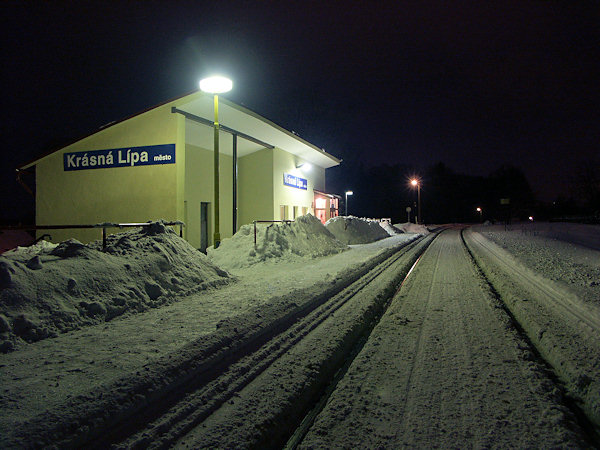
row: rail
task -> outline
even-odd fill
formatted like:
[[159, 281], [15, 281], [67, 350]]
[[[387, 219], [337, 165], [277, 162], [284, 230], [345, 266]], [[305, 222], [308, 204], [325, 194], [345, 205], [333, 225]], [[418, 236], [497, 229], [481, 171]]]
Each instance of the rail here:
[[[113, 223], [105, 222], [107, 223], [91, 224], [81, 224], [59, 225], [27, 225], [5, 226], [0, 226], [0, 230], [25, 230], [29, 231], [42, 230], [65, 229], [93, 229], [102, 228], [102, 236], [103, 250], [106, 250], [106, 243], [107, 235], [106, 230], [109, 228], [125, 228], [151, 226], [153, 222], [148, 222], [138, 223], [134, 222], [128, 223]], [[185, 226], [184, 222], [178, 221], [173, 221], [171, 222], [161, 222], [167, 226], [179, 226], [179, 233], [180, 237], [183, 237], [183, 227]]]
[[257, 223], [290, 223], [295, 222], [292, 220], [255, 220], [254, 222], [253, 220], [254, 232], [254, 246], [256, 249], [257, 243]]

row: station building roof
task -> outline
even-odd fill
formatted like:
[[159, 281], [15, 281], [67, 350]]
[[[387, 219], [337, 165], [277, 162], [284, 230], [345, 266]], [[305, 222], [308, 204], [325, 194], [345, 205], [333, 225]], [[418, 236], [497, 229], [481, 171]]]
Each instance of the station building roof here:
[[[340, 164], [341, 160], [303, 139], [296, 134], [283, 128], [258, 114], [242, 106], [236, 104], [219, 96], [219, 123], [222, 127], [219, 147], [220, 153], [231, 155], [233, 146], [231, 136], [232, 130], [238, 134], [237, 147], [238, 158], [244, 156], [267, 147], [276, 147], [295, 155], [301, 160], [325, 168], [333, 167]], [[196, 117], [206, 123], [190, 120], [186, 125], [186, 143], [209, 149], [213, 148], [213, 132], [212, 122], [214, 118], [213, 103], [213, 96], [202, 92], [198, 90], [173, 100], [168, 101], [119, 121], [111, 123], [102, 127], [98, 130], [72, 142], [71, 145], [113, 126], [161, 107], [170, 106], [173, 114], [181, 113], [189, 117]], [[35, 165], [43, 159], [58, 151], [64, 149], [67, 145], [43, 155], [21, 166], [16, 170], [24, 170]]]

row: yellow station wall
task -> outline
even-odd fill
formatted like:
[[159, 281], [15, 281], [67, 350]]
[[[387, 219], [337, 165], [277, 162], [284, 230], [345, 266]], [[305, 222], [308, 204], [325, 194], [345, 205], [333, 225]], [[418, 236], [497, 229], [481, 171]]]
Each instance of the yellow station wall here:
[[273, 220], [273, 186], [272, 182], [273, 164], [273, 151], [270, 149], [263, 149], [238, 159], [238, 228], [242, 225], [251, 223], [255, 220]]
[[[177, 200], [178, 196], [177, 173], [186, 165], [181, 145], [176, 145], [176, 164], [172, 164], [64, 171], [63, 153], [166, 144], [177, 144], [177, 130], [178, 118], [170, 112], [170, 105], [164, 105], [123, 122], [116, 124], [71, 145], [39, 161], [36, 170], [36, 224], [41, 225], [91, 224], [103, 222], [142, 222], [161, 219], [172, 221], [179, 220]], [[56, 242], [73, 237], [85, 242], [101, 238], [101, 230], [71, 230], [51, 230], [52, 240]]]
[[[208, 246], [213, 245], [214, 194], [213, 190], [214, 184], [214, 173], [213, 168], [214, 152], [210, 150], [187, 144], [186, 149], [185, 188], [185, 221], [186, 225], [185, 238], [196, 248], [200, 248], [201, 233], [200, 228], [201, 212], [201, 202], [209, 202], [209, 215]], [[233, 178], [232, 157], [220, 153], [219, 166], [219, 184], [220, 222], [219, 226], [221, 239], [231, 237], [233, 233]]]
[[[274, 197], [273, 206], [273, 217], [277, 220], [285, 219], [281, 215], [282, 206], [286, 208], [287, 214], [285, 220], [294, 220], [294, 207], [298, 208], [298, 215], [302, 215], [302, 208], [305, 207], [307, 211], [314, 214], [313, 206], [314, 196], [313, 189], [324, 190], [325, 180], [325, 169], [311, 164], [309, 169], [302, 168], [295, 167], [305, 161], [299, 160], [297, 156], [277, 148], [273, 150], [273, 170], [272, 170]], [[300, 189], [284, 185], [284, 172], [307, 180], [307, 190]]]
[[[184, 237], [196, 248], [200, 248], [200, 202], [209, 202], [208, 245], [213, 245], [214, 196], [213, 191], [213, 151], [186, 143], [186, 119], [181, 115], [170, 112], [174, 103], [169, 103], [102, 130], [38, 161], [36, 169], [36, 224], [41, 225], [94, 224], [104, 222], [143, 222], [162, 219], [169, 221], [185, 221]], [[277, 148], [261, 150], [238, 158], [238, 213], [237, 228], [257, 220], [281, 220], [281, 206], [287, 206], [287, 219], [294, 219], [294, 206], [299, 216], [305, 211], [314, 214], [314, 189], [325, 191], [325, 169], [312, 165], [309, 171], [296, 167], [302, 160], [288, 152]], [[147, 146], [162, 144], [176, 144], [176, 164], [172, 164], [64, 171], [63, 153]], [[220, 231], [222, 240], [233, 234], [233, 178], [232, 157], [220, 154]], [[100, 239], [101, 229], [87, 230], [51, 230], [52, 241], [57, 242], [73, 237], [84, 242]], [[307, 190], [290, 187], [283, 184], [284, 172], [307, 179]], [[46, 233], [39, 230], [38, 235]]]

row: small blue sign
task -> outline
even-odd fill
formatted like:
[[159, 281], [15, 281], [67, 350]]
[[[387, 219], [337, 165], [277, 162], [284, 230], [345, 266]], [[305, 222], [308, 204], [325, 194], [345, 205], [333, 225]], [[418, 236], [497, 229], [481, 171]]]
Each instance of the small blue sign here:
[[175, 144], [164, 144], [160, 145], [138, 147], [134, 147], [66, 153], [63, 155], [64, 169], [66, 171], [135, 166], [139, 166], [165, 164], [175, 164]]
[[307, 190], [307, 180], [290, 174], [284, 173], [284, 185], [300, 189]]

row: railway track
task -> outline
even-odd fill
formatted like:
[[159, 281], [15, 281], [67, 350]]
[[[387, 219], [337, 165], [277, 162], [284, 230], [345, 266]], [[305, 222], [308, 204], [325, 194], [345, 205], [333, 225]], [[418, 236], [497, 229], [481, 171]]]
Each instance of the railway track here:
[[[219, 375], [197, 387], [186, 390], [177, 402], [169, 402], [168, 408], [157, 407], [136, 431], [125, 437], [116, 435], [117, 439], [102, 439], [95, 444], [104, 448], [107, 444], [127, 448], [134, 447], [167, 448], [173, 446], [214, 446], [229, 447], [225, 437], [234, 428], [219, 421], [218, 416], [229, 415], [242, 422], [253, 412], [255, 401], [244, 402], [239, 393], [250, 386], [258, 377], [273, 377], [272, 383], [261, 382], [261, 386], [267, 386], [269, 390], [279, 380], [276, 409], [270, 403], [268, 409], [259, 413], [262, 417], [252, 420], [252, 427], [247, 430], [246, 444], [261, 447], [283, 445], [335, 375], [344, 364], [348, 353], [374, 326], [406, 273], [435, 237], [431, 236], [414, 243], [387, 258], [354, 283], [294, 321], [290, 326], [236, 361], [214, 368]], [[240, 439], [242, 424], [234, 429], [236, 440]], [[329, 339], [332, 326], [336, 329], [336, 340]], [[262, 392], [258, 398], [274, 393]], [[291, 361], [303, 361], [293, 367]], [[285, 382], [280, 381], [285, 376]]]
[[561, 382], [552, 371], [553, 366], [541, 357], [537, 348], [474, 259], [460, 231], [451, 230], [427, 250], [411, 279], [397, 296], [342, 380], [323, 402], [326, 406], [318, 415], [301, 444], [301, 448], [338, 447], [374, 447], [477, 446], [597, 446], [599, 441], [593, 425], [578, 405], [569, 399]]
[[[516, 265], [512, 261], [508, 261], [499, 253], [499, 248], [484, 238], [479, 233], [469, 232], [467, 235], [471, 246], [477, 246], [482, 258], [492, 261], [505, 273], [511, 278], [527, 285], [530, 290], [535, 290], [539, 296], [543, 296], [546, 300], [549, 306], [558, 309], [560, 313], [571, 316], [572, 320], [585, 324], [595, 333], [600, 334], [600, 315], [597, 311], [587, 307], [583, 304], [572, 298], [573, 296], [555, 288], [547, 283], [547, 281], [543, 281], [533, 273]], [[469, 247], [466, 242], [465, 246]]]
[[579, 416], [583, 428], [589, 432], [591, 440], [600, 447], [600, 359], [598, 351], [600, 347], [600, 315], [598, 310], [590, 307], [582, 302], [572, 293], [550, 281], [544, 280], [504, 252], [497, 246], [472, 230], [465, 230], [462, 236], [463, 243], [486, 281], [495, 292], [503, 307], [521, 330], [533, 349], [555, 374], [562, 390], [566, 392], [566, 400], [575, 414]]
[[[431, 422], [430, 411], [420, 412], [425, 380], [434, 387], [430, 396], [439, 397], [435, 414], [444, 416], [443, 397], [454, 396], [453, 415], [465, 420], [476, 411], [488, 408], [485, 393], [471, 392], [467, 381], [480, 378], [477, 368], [497, 365], [481, 355], [480, 340], [487, 345], [485, 353], [511, 355], [510, 351], [487, 336], [488, 330], [496, 329], [501, 335], [509, 322], [516, 323], [516, 331], [512, 331], [518, 353], [536, 354], [542, 366], [546, 363], [557, 373], [563, 382], [547, 377], [562, 392], [564, 381], [568, 395], [577, 396], [577, 373], [568, 373], [566, 379], [576, 378], [570, 385], [555, 366], [565, 360], [548, 358], [546, 348], [553, 330], [547, 329], [545, 338], [531, 339], [531, 326], [513, 311], [507, 285], [498, 282], [485, 264], [501, 256], [484, 255], [486, 247], [463, 231], [458, 234], [463, 250], [449, 244], [448, 234], [456, 235], [457, 229], [432, 234], [385, 255], [355, 274], [343, 285], [331, 286], [318, 298], [299, 302], [295, 309], [276, 315], [268, 326], [258, 329], [251, 324], [242, 329], [239, 321], [223, 325], [221, 338], [203, 347], [196, 343], [176, 363], [152, 369], [156, 372], [140, 376], [112, 388], [124, 390], [120, 405], [106, 405], [104, 413], [94, 410], [58, 428], [48, 427], [46, 441], [34, 445], [67, 447], [114, 448], [291, 448], [320, 445], [317, 436], [329, 427], [353, 427], [337, 417], [328, 425], [327, 418], [333, 405], [345, 404], [355, 396], [368, 404], [373, 401], [373, 394], [361, 391], [360, 380], [367, 376], [380, 377], [379, 384], [391, 383], [400, 416], [388, 418], [408, 435], [411, 421]], [[577, 401], [567, 405], [578, 419], [575, 429], [590, 429], [586, 442], [596, 442], [592, 401], [580, 395]], [[470, 272], [478, 272], [465, 288], [466, 302], [456, 302], [462, 295], [460, 280], [454, 280], [453, 264], [448, 264], [447, 252], [455, 254], [456, 269], [468, 278]], [[401, 441], [398, 429], [388, 430], [386, 440], [362, 442], [366, 445], [418, 445], [418, 441]], [[452, 367], [437, 367], [438, 357], [447, 351], [457, 353]], [[489, 285], [495, 296], [481, 303], [476, 284]], [[460, 325], [456, 331], [438, 327], [437, 322], [449, 321], [445, 313], [453, 315], [452, 324]], [[392, 355], [381, 354], [378, 344], [387, 340], [389, 348], [396, 348], [399, 353]], [[530, 364], [521, 357], [504, 356], [503, 364]], [[375, 367], [377, 359], [372, 355], [379, 355], [381, 367], [394, 366], [392, 374]], [[469, 263], [459, 270], [462, 253], [468, 254]], [[418, 282], [425, 285], [411, 297], [410, 292]], [[445, 334], [445, 339], [432, 343], [431, 336]], [[85, 399], [79, 399], [79, 411], [85, 411]], [[594, 327], [593, 321], [579, 321], [586, 327]], [[436, 381], [434, 374], [447, 373]], [[520, 369], [526, 378], [529, 369]], [[437, 243], [440, 235], [445, 236], [442, 243]], [[506, 279], [518, 278], [513, 272]]]
[[[307, 336], [322, 328], [324, 323], [344, 317], [349, 309], [355, 308], [354, 319], [347, 321], [345, 335], [339, 342], [342, 348], [327, 348], [331, 353], [312, 363], [317, 367], [293, 401], [304, 402], [309, 410], [320, 390], [343, 363], [346, 351], [375, 323], [395, 291], [402, 277], [434, 237], [429, 236], [385, 252], [342, 279], [333, 280], [325, 285], [321, 295], [303, 298], [303, 292], [296, 293], [298, 301], [290, 306], [290, 301], [278, 303], [289, 305], [282, 309], [276, 305], [268, 311], [257, 310], [218, 325], [215, 334], [190, 343], [179, 352], [144, 367], [138, 372], [94, 392], [71, 399], [55, 413], [48, 411], [17, 427], [13, 436], [14, 444], [24, 445], [30, 432], [38, 438], [32, 445], [43, 446], [104, 448], [109, 447], [169, 447], [237, 398], [241, 390], [276, 363], [281, 356], [304, 344]], [[276, 430], [264, 431], [264, 437], [280, 433], [284, 442], [287, 431], [278, 426]], [[104, 401], [102, 392], [112, 392], [110, 401]], [[262, 314], [272, 319], [268, 321], [253, 318]], [[324, 351], [328, 340], [326, 335], [323, 342]]]

